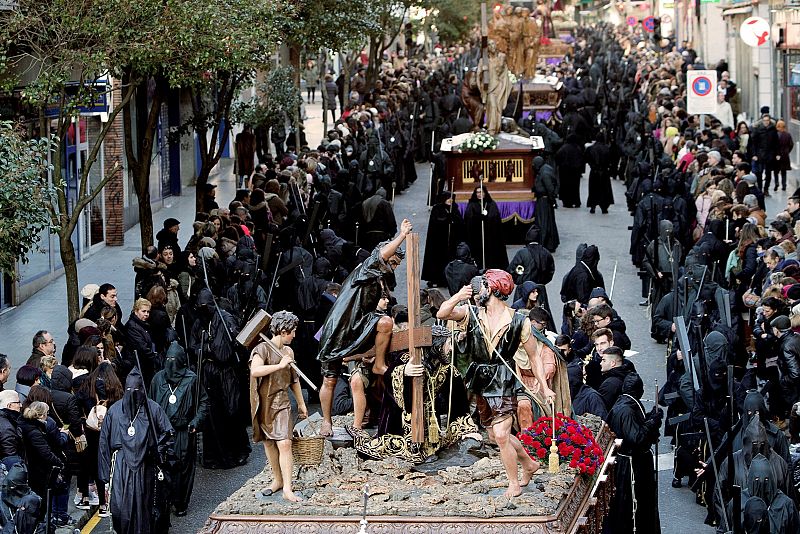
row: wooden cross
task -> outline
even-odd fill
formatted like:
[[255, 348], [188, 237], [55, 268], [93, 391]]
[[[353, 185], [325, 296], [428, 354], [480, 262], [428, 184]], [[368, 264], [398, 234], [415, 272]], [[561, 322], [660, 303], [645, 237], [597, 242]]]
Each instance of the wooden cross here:
[[[420, 274], [419, 251], [419, 234], [412, 232], [406, 237], [407, 288], [409, 327], [408, 344], [410, 363], [418, 365], [422, 363], [422, 347], [432, 345], [430, 327], [422, 327], [420, 319]], [[423, 376], [413, 377], [412, 390], [412, 441], [416, 443], [424, 443], [424, 429]], [[427, 330], [426, 334], [422, 330]]]

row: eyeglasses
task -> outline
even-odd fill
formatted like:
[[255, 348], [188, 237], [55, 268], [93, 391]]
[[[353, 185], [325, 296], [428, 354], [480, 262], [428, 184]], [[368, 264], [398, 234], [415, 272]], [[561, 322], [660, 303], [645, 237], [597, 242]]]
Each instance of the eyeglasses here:
[[594, 319], [593, 318], [592, 323], [596, 325], [603, 321], [605, 319], [603, 318], [597, 318], [599, 319]]

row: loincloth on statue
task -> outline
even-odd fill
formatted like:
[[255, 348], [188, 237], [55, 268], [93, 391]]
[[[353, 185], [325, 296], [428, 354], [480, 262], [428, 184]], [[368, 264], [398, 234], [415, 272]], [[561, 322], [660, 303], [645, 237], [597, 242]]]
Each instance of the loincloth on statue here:
[[478, 396], [476, 399], [476, 405], [481, 425], [485, 428], [489, 428], [494, 425], [516, 415], [517, 403], [517, 396], [489, 397]]

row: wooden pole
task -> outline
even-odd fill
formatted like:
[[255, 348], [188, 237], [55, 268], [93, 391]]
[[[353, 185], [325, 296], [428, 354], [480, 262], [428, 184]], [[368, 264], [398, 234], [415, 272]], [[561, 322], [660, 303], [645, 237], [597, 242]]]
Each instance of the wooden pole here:
[[[406, 238], [407, 249], [406, 254], [407, 279], [408, 316], [410, 321], [409, 328], [409, 347], [410, 363], [418, 365], [422, 363], [422, 352], [420, 334], [420, 309], [419, 294], [420, 275], [419, 252], [419, 234], [412, 232]], [[412, 390], [412, 442], [421, 443], [425, 441], [425, 435], [423, 395], [423, 376], [413, 377]]]

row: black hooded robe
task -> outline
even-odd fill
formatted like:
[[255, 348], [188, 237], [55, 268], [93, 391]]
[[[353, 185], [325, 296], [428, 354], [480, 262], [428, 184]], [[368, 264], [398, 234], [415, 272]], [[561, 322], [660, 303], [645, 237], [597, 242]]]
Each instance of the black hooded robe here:
[[[209, 402], [209, 411], [206, 428], [203, 434], [203, 467], [227, 469], [246, 463], [250, 448], [243, 408], [250, 403], [242, 402], [242, 366], [237, 357], [233, 343], [229, 342], [226, 327], [234, 341], [238, 331], [234, 317], [223, 310], [215, 311], [210, 291], [204, 289], [198, 294], [197, 303], [199, 316], [192, 327], [190, 335], [190, 348], [196, 356], [202, 353], [203, 364], [200, 369], [202, 383], [207, 393]], [[225, 320], [223, 324], [220, 313]]]
[[[499, 210], [496, 203], [492, 199], [487, 189], [484, 189], [483, 201], [479, 200], [475, 191], [469, 201], [464, 216], [466, 231], [466, 238], [478, 267], [487, 269], [491, 268], [504, 269], [508, 264], [508, 258], [503, 237], [502, 222]], [[485, 264], [484, 266], [483, 246], [484, 240], [486, 245], [485, 252]], [[484, 209], [486, 214], [481, 214]]]
[[541, 232], [541, 244], [551, 252], [555, 252], [559, 245], [560, 241], [555, 215], [555, 208], [559, 187], [555, 172], [551, 166], [546, 164], [541, 156], [536, 156], [533, 161], [535, 179], [533, 189], [536, 198], [535, 213], [536, 224]]
[[[626, 377], [623, 387], [623, 393], [617, 400], [610, 412], [608, 418], [608, 425], [617, 437], [622, 439], [615, 468], [616, 491], [610, 503], [610, 510], [615, 512], [606, 516], [603, 532], [609, 534], [625, 534], [634, 532], [634, 522], [637, 532], [660, 533], [660, 521], [658, 513], [657, 489], [654, 473], [654, 459], [650, 447], [659, 439], [660, 417], [646, 414], [639, 399], [643, 390], [641, 379], [637, 374], [633, 373]], [[635, 517], [633, 511], [634, 493], [637, 504]]]
[[470, 283], [471, 279], [477, 275], [479, 271], [475, 262], [472, 258], [469, 246], [466, 243], [462, 242], [456, 246], [456, 259], [447, 264], [445, 268], [445, 276], [449, 292], [452, 295], [459, 291], [462, 287]]
[[450, 260], [455, 257], [456, 245], [461, 242], [464, 223], [459, 210], [455, 204], [449, 206], [444, 201], [434, 205], [431, 211], [427, 232], [421, 278], [432, 284], [442, 286], [446, 285], [444, 270]]
[[[150, 387], [150, 397], [161, 406], [168, 418], [175, 432], [174, 439], [174, 449], [176, 464], [172, 472], [170, 497], [176, 511], [187, 510], [193, 487], [196, 468], [197, 444], [197, 432], [190, 433], [190, 427], [201, 431], [208, 412], [208, 398], [204, 388], [198, 384], [197, 375], [188, 368], [188, 358], [184, 350], [177, 342], [173, 342], [167, 351], [165, 369], [156, 373]], [[173, 394], [175, 398], [175, 404], [169, 401]]]
[[555, 272], [555, 264], [552, 254], [543, 246], [539, 243], [541, 232], [534, 225], [528, 232], [526, 238], [528, 242], [525, 247], [517, 251], [506, 269], [512, 277], [517, 289], [514, 295], [514, 300], [521, 298], [521, 286], [524, 282], [529, 281], [539, 284], [546, 285], [551, 281]]
[[[159, 456], [171, 454], [173, 445], [173, 429], [165, 413], [156, 402], [147, 399], [141, 374], [136, 367], [126, 378], [126, 390], [122, 400], [112, 405], [108, 410], [101, 429], [98, 463], [98, 477], [111, 487], [110, 508], [114, 530], [118, 534], [147, 534], [157, 531], [154, 521], [156, 517], [153, 512], [155, 484], [157, 471], [156, 458], [153, 448], [157, 446]], [[133, 428], [134, 436], [130, 435], [129, 428]]]
[[566, 274], [562, 281], [561, 296], [562, 302], [567, 302], [574, 299], [584, 304], [588, 303], [592, 289], [599, 287], [605, 289], [603, 276], [598, 272], [598, 265], [600, 257], [598, 248], [594, 245], [583, 247], [582, 243], [578, 248], [583, 248], [580, 257], [576, 262], [572, 269]]
[[559, 182], [561, 186], [559, 191], [564, 207], [569, 208], [581, 206], [580, 192], [580, 181], [586, 166], [583, 152], [583, 148], [577, 136], [573, 134], [567, 136], [565, 144], [556, 152], [555, 159], [558, 171]]
[[598, 205], [605, 214], [610, 205], [614, 203], [610, 172], [611, 150], [609, 146], [599, 140], [585, 150], [586, 157], [591, 169], [589, 176], [587, 206], [593, 209]]

